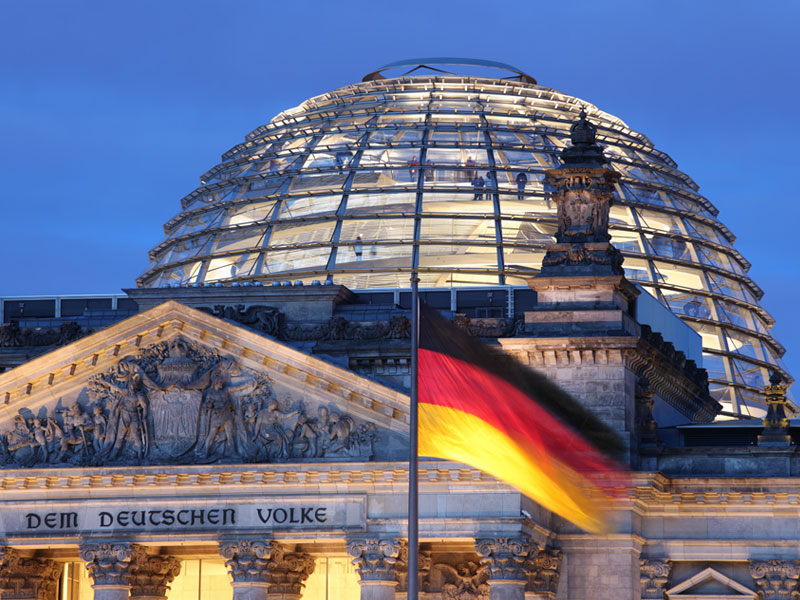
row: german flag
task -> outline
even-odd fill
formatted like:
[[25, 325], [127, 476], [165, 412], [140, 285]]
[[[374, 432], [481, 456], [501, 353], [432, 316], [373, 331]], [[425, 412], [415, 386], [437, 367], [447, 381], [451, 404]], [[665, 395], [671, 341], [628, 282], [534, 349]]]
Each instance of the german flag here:
[[613, 459], [624, 450], [618, 436], [550, 380], [516, 361], [506, 353], [483, 344], [448, 322], [437, 311], [420, 303], [418, 372], [419, 455], [453, 460], [474, 466], [515, 487], [536, 502], [587, 531], [599, 533], [609, 531], [607, 509], [628, 483], [627, 470]]

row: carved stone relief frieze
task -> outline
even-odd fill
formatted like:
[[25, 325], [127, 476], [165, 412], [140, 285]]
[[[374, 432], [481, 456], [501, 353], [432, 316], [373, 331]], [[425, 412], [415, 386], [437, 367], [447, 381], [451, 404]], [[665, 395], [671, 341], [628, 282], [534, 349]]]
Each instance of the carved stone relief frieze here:
[[17, 322], [13, 322], [0, 324], [0, 347], [17, 347], [32, 346], [36, 347], [47, 346], [62, 346], [70, 343], [90, 333], [90, 329], [81, 327], [76, 321], [63, 322], [58, 328], [43, 329], [28, 327], [20, 327]]
[[475, 561], [468, 561], [459, 562], [454, 566], [443, 563], [432, 564], [425, 590], [435, 594], [441, 594], [442, 598], [449, 600], [489, 600], [489, 569]]
[[[408, 565], [408, 545], [404, 542], [401, 546], [397, 561], [395, 564], [395, 577], [398, 583], [396, 591], [402, 593], [408, 591], [408, 582], [409, 578]], [[420, 550], [418, 554], [418, 587], [420, 591], [427, 591], [426, 585], [431, 569], [432, 560], [430, 551]]]
[[31, 414], [16, 414], [12, 428], [0, 434], [0, 466], [15, 468], [45, 465], [156, 464], [201, 464], [217, 462], [276, 462], [309, 459], [340, 459], [371, 460], [377, 433], [373, 423], [362, 422], [323, 405], [307, 408], [304, 403], [278, 397], [271, 379], [266, 374], [249, 371], [232, 358], [221, 356], [215, 351], [180, 337], [142, 349], [135, 358], [126, 358], [104, 373], [92, 377], [78, 400]]
[[309, 323], [287, 322], [282, 313], [275, 307], [260, 305], [245, 306], [240, 305], [217, 305], [212, 308], [200, 308], [204, 311], [214, 316], [234, 322], [282, 340], [291, 341], [349, 340], [410, 339], [411, 326], [408, 317], [401, 315], [392, 316], [388, 320], [372, 321], [352, 321], [336, 315], [323, 323]]

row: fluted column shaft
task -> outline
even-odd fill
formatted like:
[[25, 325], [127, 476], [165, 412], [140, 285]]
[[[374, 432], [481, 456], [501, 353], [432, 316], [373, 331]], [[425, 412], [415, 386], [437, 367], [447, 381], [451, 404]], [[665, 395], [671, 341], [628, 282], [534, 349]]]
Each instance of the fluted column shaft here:
[[347, 545], [348, 554], [353, 558], [353, 562], [360, 577], [360, 600], [395, 600], [395, 591], [398, 585], [397, 570], [403, 543], [400, 539], [391, 539], [357, 539], [349, 541]]

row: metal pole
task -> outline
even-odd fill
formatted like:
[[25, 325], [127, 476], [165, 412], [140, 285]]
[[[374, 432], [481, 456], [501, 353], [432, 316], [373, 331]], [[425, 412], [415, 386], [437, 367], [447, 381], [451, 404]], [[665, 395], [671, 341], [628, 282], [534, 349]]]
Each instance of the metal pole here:
[[419, 336], [419, 279], [415, 271], [411, 277], [412, 295], [411, 340], [411, 375], [409, 453], [408, 525], [408, 600], [418, 600], [418, 560], [419, 542], [418, 519], [418, 362]]

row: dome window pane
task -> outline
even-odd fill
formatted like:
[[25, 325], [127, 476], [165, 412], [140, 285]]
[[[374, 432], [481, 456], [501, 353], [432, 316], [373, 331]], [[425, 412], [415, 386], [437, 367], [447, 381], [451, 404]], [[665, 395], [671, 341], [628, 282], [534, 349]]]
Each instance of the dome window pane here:
[[337, 195], [330, 195], [289, 197], [282, 202], [279, 215], [279, 218], [284, 219], [298, 218], [313, 215], [320, 216], [329, 215], [335, 213], [341, 202], [342, 198], [341, 194]]
[[379, 214], [384, 213], [413, 212], [416, 201], [416, 194], [412, 193], [398, 192], [388, 193], [372, 192], [374, 193], [365, 192], [363, 193], [351, 193], [348, 198], [347, 203], [347, 215], [370, 213], [374, 213]]

